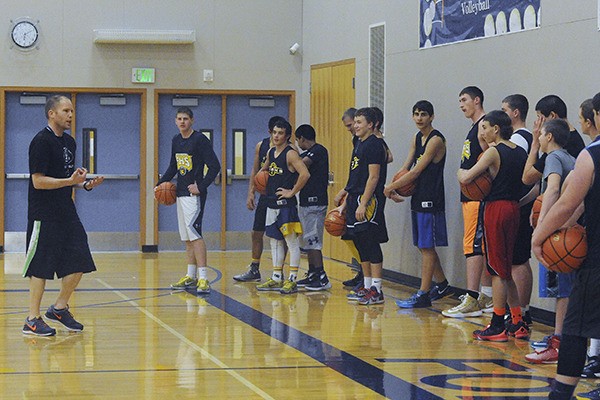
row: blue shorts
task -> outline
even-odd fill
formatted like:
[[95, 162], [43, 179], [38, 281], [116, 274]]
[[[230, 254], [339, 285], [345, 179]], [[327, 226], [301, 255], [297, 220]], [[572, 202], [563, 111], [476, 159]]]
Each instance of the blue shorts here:
[[569, 297], [573, 285], [574, 273], [557, 273], [549, 270], [540, 263], [539, 266], [539, 297], [548, 298], [565, 298]]
[[412, 222], [413, 244], [419, 248], [433, 248], [437, 246], [447, 246], [448, 244], [445, 212], [441, 211], [434, 213], [424, 213], [412, 211]]

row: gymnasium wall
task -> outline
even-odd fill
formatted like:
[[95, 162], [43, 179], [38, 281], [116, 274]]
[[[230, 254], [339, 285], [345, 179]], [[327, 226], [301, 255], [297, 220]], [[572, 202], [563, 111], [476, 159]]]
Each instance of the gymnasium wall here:
[[[419, 50], [419, 1], [333, 1], [303, 0], [303, 87], [301, 123], [309, 119], [309, 98], [307, 94], [311, 65], [352, 58], [356, 59], [356, 107], [368, 106], [369, 25], [385, 22], [386, 51], [385, 126], [386, 139], [394, 154], [395, 159], [389, 170], [397, 170], [405, 159], [409, 143], [416, 131], [411, 118], [411, 106], [420, 99], [428, 99], [435, 105], [435, 125], [448, 139], [446, 171], [447, 219], [450, 238], [450, 247], [439, 252], [444, 267], [452, 284], [465, 287], [465, 262], [462, 253], [462, 217], [458, 201], [459, 191], [456, 176], [464, 138], [471, 124], [458, 108], [458, 92], [467, 85], [478, 85], [485, 93], [485, 110], [499, 109], [503, 98], [508, 94], [521, 93], [528, 96], [531, 109], [542, 96], [553, 93], [562, 97], [568, 105], [568, 118], [573, 125], [580, 129], [577, 112], [580, 103], [600, 90], [600, 84], [596, 84], [595, 68], [600, 62], [600, 37], [597, 27], [597, 0], [570, 2], [558, 0], [541, 0], [542, 13], [540, 29], [423, 50]], [[412, 245], [409, 203], [386, 206], [387, 223], [390, 228], [390, 244], [384, 246], [385, 268], [420, 277], [420, 255]], [[528, 127], [533, 127], [536, 112], [529, 110]], [[553, 303], [536, 300], [532, 304], [548, 308]], [[534, 265], [534, 282], [537, 282], [537, 262], [532, 259]], [[537, 284], [534, 288], [534, 299], [537, 292]]]

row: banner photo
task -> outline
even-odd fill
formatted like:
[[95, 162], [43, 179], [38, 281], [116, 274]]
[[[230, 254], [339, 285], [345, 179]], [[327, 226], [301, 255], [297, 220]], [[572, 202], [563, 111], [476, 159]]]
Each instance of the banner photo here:
[[426, 48], [458, 42], [511, 33], [538, 28], [540, 24], [540, 6], [541, 0], [420, 0], [420, 48]]

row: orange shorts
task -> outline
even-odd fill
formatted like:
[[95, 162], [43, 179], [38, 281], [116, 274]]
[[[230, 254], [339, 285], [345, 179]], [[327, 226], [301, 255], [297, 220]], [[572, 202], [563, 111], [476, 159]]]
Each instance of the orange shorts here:
[[483, 239], [483, 220], [481, 202], [475, 201], [471, 201], [469, 202], [463, 202], [462, 207], [464, 227], [463, 246], [463, 250], [465, 257], [475, 256], [484, 254]]

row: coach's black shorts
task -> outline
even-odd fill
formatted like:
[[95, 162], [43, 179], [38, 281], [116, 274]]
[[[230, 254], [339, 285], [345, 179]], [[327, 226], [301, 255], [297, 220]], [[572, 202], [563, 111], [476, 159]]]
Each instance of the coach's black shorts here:
[[254, 221], [252, 230], [258, 232], [264, 232], [266, 223], [267, 204], [267, 200], [266, 196], [261, 195], [255, 209]]
[[59, 221], [29, 221], [27, 232], [27, 255], [23, 273], [24, 277], [32, 276], [43, 279], [54, 279], [55, 275], [59, 278], [75, 273], [88, 273], [96, 270], [91, 254], [88, 243], [87, 235], [80, 220], [67, 222]]

